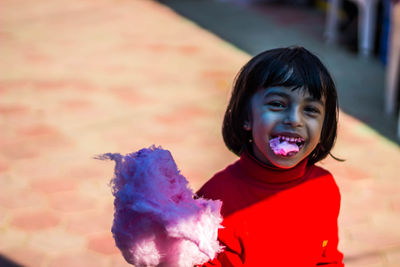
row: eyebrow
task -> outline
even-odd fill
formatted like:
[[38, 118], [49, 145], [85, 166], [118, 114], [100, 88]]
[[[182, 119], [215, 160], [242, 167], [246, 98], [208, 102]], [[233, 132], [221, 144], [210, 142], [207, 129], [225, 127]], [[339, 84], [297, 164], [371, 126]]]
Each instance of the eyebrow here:
[[306, 101], [311, 102], [316, 102], [322, 106], [323, 106], [325, 105], [323, 101], [321, 99], [311, 98], [313, 97], [310, 97], [306, 98]]
[[270, 91], [271, 92], [266, 92], [264, 96], [264, 98], [266, 98], [272, 96], [288, 97], [289, 97], [289, 94], [288, 94], [284, 92], [280, 92]]
[[[264, 97], [265, 98], [272, 96], [279, 96], [285, 98], [291, 97], [290, 96], [290, 95], [284, 92], [277, 91], [279, 92], [274, 91], [270, 91], [265, 94]], [[308, 97], [304, 99], [308, 102], [316, 102], [321, 105], [323, 106], [325, 105], [323, 101], [321, 99], [317, 99], [312, 97]]]

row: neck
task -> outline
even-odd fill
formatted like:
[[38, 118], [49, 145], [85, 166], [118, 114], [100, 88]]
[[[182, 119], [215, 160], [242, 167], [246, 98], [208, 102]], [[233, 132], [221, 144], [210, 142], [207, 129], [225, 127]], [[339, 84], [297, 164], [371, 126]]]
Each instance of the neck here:
[[251, 176], [251, 178], [262, 181], [263, 182], [277, 184], [290, 182], [298, 179], [304, 176], [305, 172], [306, 174], [308, 158], [305, 159], [293, 167], [288, 169], [284, 169], [273, 166], [268, 165], [260, 161], [253, 156], [247, 151], [244, 151], [241, 155], [239, 162], [240, 167], [246, 172], [246, 174]]

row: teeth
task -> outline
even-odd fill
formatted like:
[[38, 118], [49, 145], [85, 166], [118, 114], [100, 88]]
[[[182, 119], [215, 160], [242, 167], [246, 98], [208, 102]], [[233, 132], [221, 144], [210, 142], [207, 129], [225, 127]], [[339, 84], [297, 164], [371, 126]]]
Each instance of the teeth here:
[[283, 136], [279, 136], [279, 139], [281, 142], [284, 141], [295, 143], [302, 142], [304, 141], [304, 139], [299, 137], [300, 138], [293, 137]]

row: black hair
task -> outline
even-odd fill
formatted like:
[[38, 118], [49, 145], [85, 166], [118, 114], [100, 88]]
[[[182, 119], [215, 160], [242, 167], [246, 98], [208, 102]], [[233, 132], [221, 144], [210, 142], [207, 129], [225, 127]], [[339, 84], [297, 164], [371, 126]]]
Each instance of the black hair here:
[[293, 46], [295, 47], [279, 48], [265, 51], [257, 55], [242, 67], [235, 79], [234, 85], [229, 103], [226, 110], [223, 122], [222, 132], [224, 141], [229, 150], [239, 156], [246, 147], [248, 141], [251, 137], [251, 132], [245, 130], [243, 126], [248, 117], [248, 105], [252, 96], [260, 89], [276, 86], [290, 87], [294, 90], [301, 88], [305, 88], [313, 98], [320, 100], [323, 96], [325, 99], [325, 115], [321, 133], [320, 142], [309, 156], [308, 164], [313, 164], [325, 158], [330, 152], [335, 142], [337, 133], [338, 109], [338, 102], [336, 88], [333, 79], [321, 61], [313, 54], [303, 47]]

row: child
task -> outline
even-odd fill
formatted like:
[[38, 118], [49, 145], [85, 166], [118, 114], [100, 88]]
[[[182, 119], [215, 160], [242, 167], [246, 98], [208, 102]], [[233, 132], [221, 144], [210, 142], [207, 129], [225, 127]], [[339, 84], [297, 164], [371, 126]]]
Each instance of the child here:
[[251, 59], [241, 70], [236, 79], [231, 98], [225, 114], [222, 131], [226, 146], [241, 158], [216, 174], [198, 191], [197, 195], [205, 198], [222, 200], [223, 229], [219, 230], [218, 237], [221, 244], [225, 247], [223, 252], [204, 266], [239, 266], [306, 267], [323, 265], [334, 266], [344, 266], [342, 262], [343, 255], [338, 250], [338, 234], [337, 221], [340, 204], [340, 192], [331, 174], [315, 164], [329, 155], [336, 139], [338, 109], [336, 89], [331, 76], [317, 57], [302, 47], [289, 47], [265, 51]]

